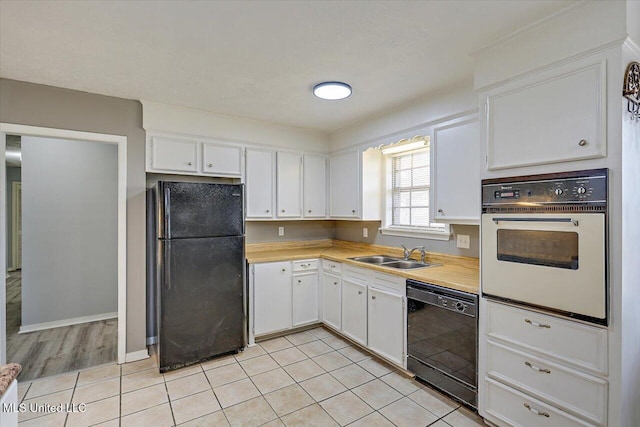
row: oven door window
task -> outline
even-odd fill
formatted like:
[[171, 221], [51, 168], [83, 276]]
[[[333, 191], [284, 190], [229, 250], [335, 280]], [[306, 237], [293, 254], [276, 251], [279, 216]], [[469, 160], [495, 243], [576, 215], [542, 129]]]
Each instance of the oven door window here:
[[578, 234], [573, 232], [524, 230], [500, 229], [497, 232], [497, 259], [503, 261], [544, 266], [564, 269], [577, 270], [579, 258], [578, 253]]

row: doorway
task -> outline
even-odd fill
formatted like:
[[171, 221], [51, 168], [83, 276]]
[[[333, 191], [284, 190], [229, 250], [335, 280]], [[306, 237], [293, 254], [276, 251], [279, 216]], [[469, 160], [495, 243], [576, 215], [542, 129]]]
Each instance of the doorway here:
[[[2, 233], [0, 267], [9, 274], [0, 285], [0, 302], [8, 311], [2, 310], [2, 323], [8, 327], [0, 331], [0, 362], [13, 361], [28, 365], [23, 373], [32, 378], [51, 375], [116, 360], [120, 363], [125, 362], [126, 300], [126, 137], [16, 125], [0, 124], [0, 142], [5, 142], [5, 132], [22, 137], [35, 143], [49, 139], [93, 149], [101, 148], [103, 152], [110, 152], [114, 160], [113, 167], [111, 229], [104, 239], [94, 239], [93, 245], [82, 241], [81, 236], [100, 228], [98, 223], [79, 233], [75, 232], [87, 218], [74, 217], [73, 211], [83, 210], [83, 201], [71, 205], [66, 212], [49, 199], [47, 205], [37, 210], [50, 210], [36, 224], [42, 224], [56, 213], [63, 213], [60, 227], [71, 226], [64, 234], [58, 233], [58, 240], [70, 243], [63, 251], [51, 250], [42, 258], [49, 268], [64, 264], [61, 253], [76, 250], [76, 254], [95, 252], [95, 247], [107, 246], [106, 240], [111, 239], [112, 255], [110, 264], [103, 254], [101, 260], [106, 264], [113, 265], [109, 281], [115, 289], [112, 295], [101, 295], [93, 300], [113, 303], [106, 308], [97, 309], [97, 313], [71, 313], [74, 304], [66, 308], [64, 319], [41, 317], [47, 299], [31, 306], [37, 306], [38, 310], [31, 310], [30, 320], [21, 312], [16, 323], [16, 311], [22, 311], [22, 296], [32, 297], [33, 285], [28, 295], [21, 288], [31, 276], [36, 276], [34, 269], [29, 269], [29, 247], [34, 252], [33, 236], [35, 227], [29, 227], [29, 214], [20, 207], [34, 205], [27, 203], [29, 187], [23, 180], [11, 182], [11, 198], [3, 197], [0, 213], [9, 227]], [[100, 271], [83, 269], [85, 261], [78, 256], [76, 268], [86, 283], [99, 282]], [[45, 192], [60, 191], [60, 185], [52, 186], [55, 176], [70, 168], [68, 164], [57, 171], [49, 171], [49, 189], [39, 189]], [[85, 181], [90, 188], [97, 186], [94, 175], [67, 182], [67, 186], [78, 188]], [[41, 344], [23, 347], [13, 345], [25, 337]], [[42, 235], [55, 233], [58, 226], [47, 225], [38, 230]], [[6, 159], [11, 153], [5, 153], [5, 144], [1, 144], [0, 160], [4, 169]], [[89, 342], [98, 352], [86, 352], [80, 343]], [[86, 211], [105, 197], [87, 200]], [[9, 185], [7, 172], [3, 169], [1, 174], [3, 187]], [[86, 164], [85, 171], [93, 171], [101, 162]], [[51, 343], [55, 341], [66, 344], [45, 348], [45, 343]], [[56, 285], [55, 280], [47, 278], [49, 287]], [[50, 357], [47, 361], [37, 359], [43, 354]], [[111, 348], [105, 344], [106, 340], [112, 342]], [[74, 294], [66, 289], [68, 298]], [[70, 197], [62, 196], [62, 200], [69, 201]], [[46, 258], [56, 258], [53, 262]], [[43, 281], [41, 276], [36, 282]]]

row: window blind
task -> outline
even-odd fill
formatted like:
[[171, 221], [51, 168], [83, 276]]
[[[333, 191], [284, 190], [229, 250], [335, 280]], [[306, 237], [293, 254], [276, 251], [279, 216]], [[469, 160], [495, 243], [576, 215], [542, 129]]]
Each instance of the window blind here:
[[423, 227], [430, 227], [429, 208], [430, 174], [430, 162], [429, 148], [392, 157], [392, 225], [396, 226]]

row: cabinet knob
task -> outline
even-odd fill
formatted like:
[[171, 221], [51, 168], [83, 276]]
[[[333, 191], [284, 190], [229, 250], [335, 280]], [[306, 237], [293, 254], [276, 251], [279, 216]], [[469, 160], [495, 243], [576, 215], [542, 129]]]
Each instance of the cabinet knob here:
[[376, 299], [376, 296], [373, 296], [371, 297], [373, 301], [374, 300]]
[[297, 283], [301, 283], [301, 280], [297, 280]]
[[286, 210], [282, 209], [282, 213], [285, 213], [285, 211]]
[[581, 139], [578, 143], [578, 145], [582, 147], [586, 146], [588, 142], [584, 139]]
[[337, 285], [339, 283], [337, 282], [333, 282], [334, 285]]
[[192, 164], [192, 162], [187, 162], [187, 165], [191, 166]]
[[442, 214], [443, 213], [443, 209], [438, 209], [437, 212]]
[[271, 211], [268, 209], [264, 212], [268, 213]]
[[282, 272], [285, 272], [287, 270], [284, 268], [282, 268]]
[[361, 295], [362, 293], [362, 291], [358, 291], [358, 294]]
[[210, 162], [207, 166], [210, 168], [214, 167], [213, 166], [212, 162], [211, 164]]
[[356, 212], [356, 210], [352, 210], [352, 213], [355, 214]]
[[312, 210], [308, 210], [308, 213], [312, 213]]

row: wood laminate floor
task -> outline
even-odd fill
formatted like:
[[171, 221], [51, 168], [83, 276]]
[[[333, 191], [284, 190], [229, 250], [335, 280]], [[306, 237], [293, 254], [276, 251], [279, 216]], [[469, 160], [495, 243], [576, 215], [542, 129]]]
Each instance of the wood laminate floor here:
[[19, 377], [20, 381], [34, 379], [86, 368], [116, 361], [117, 355], [117, 319], [113, 319], [95, 322], [91, 322], [22, 334], [18, 334], [21, 321], [21, 271], [13, 271], [7, 279], [6, 297], [7, 301], [6, 311], [7, 327], [7, 361], [22, 364], [23, 370]]

